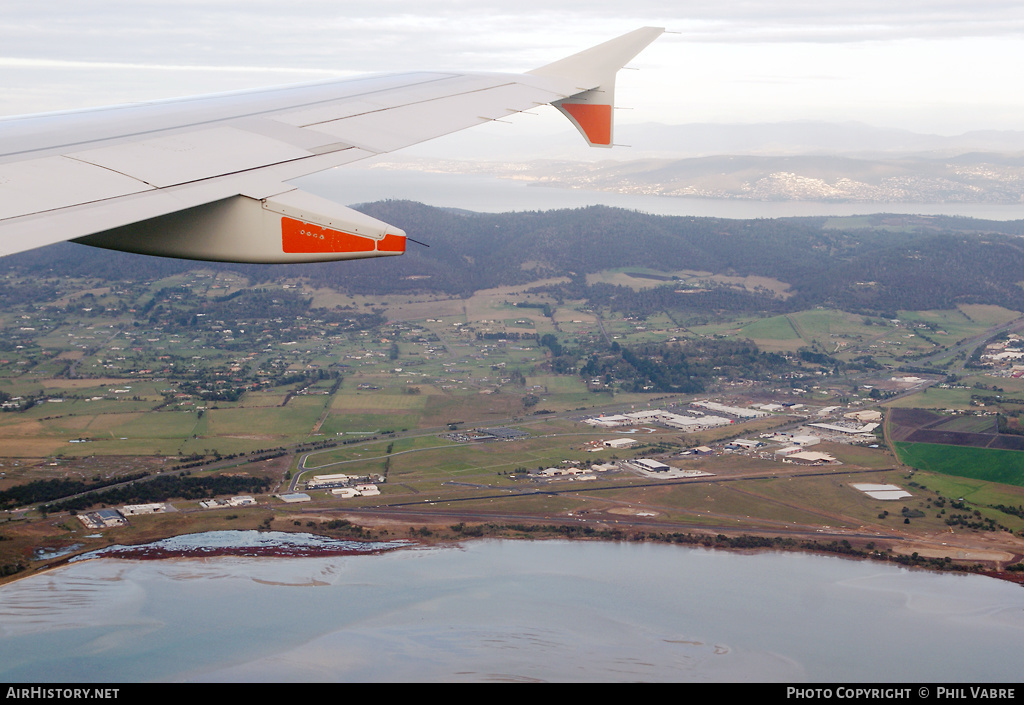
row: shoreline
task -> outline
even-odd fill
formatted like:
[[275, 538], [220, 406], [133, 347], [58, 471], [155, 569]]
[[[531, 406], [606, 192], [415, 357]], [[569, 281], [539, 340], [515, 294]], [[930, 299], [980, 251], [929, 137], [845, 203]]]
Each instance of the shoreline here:
[[9, 619], [4, 642], [14, 650], [6, 671], [11, 679], [131, 680], [222, 683], [245, 681], [342, 682], [434, 679], [483, 680], [525, 675], [565, 679], [585, 666], [598, 680], [611, 674], [622, 680], [763, 678], [828, 679], [841, 659], [847, 678], [907, 679], [906, 665], [927, 665], [937, 671], [917, 678], [940, 678], [950, 671], [967, 679], [963, 658], [947, 646], [950, 633], [972, 650], [970, 679], [984, 678], [998, 658], [1000, 680], [1014, 673], [1013, 640], [1019, 638], [1022, 593], [1002, 584], [781, 552], [676, 550], [669, 546], [552, 540], [541, 543], [491, 539], [453, 544], [431, 540], [438, 550], [416, 549], [361, 560], [348, 557], [305, 560], [181, 559], [159, 562], [101, 560], [72, 567], [12, 589], [3, 600]]
[[[340, 536], [323, 527], [301, 532], [286, 529], [247, 529], [258, 534], [309, 535], [323, 541], [317, 545], [299, 545], [278, 541], [257, 545], [167, 547], [158, 544], [176, 539], [235, 530], [216, 530], [177, 534], [134, 544], [117, 544], [66, 555], [39, 566], [8, 577], [0, 582], [0, 587], [80, 561], [106, 559], [145, 561], [230, 557], [261, 558], [311, 558], [353, 555], [379, 555], [403, 549], [454, 546], [477, 540], [540, 541], [550, 540], [669, 544], [752, 555], [765, 552], [799, 553], [879, 562], [932, 572], [985, 576], [1024, 587], [1024, 571], [1007, 571], [985, 566], [983, 561], [961, 562], [877, 550], [859, 549], [846, 540], [818, 541], [766, 536], [744, 533], [733, 536], [693, 533], [613, 529], [583, 535], [572, 526], [537, 523], [525, 530], [522, 524], [486, 527], [466, 527], [470, 533], [458, 535], [430, 533], [416, 538], [393, 538]], [[369, 544], [380, 544], [374, 548], [355, 548]]]

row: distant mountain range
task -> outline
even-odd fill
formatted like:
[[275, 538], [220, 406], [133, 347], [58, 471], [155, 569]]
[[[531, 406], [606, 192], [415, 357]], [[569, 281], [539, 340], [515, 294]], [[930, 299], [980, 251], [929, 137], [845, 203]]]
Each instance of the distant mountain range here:
[[1024, 202], [1024, 131], [977, 131], [954, 136], [920, 134], [905, 130], [876, 128], [857, 123], [790, 122], [786, 123], [739, 125], [694, 124], [673, 126], [656, 124], [621, 126], [616, 139], [632, 145], [630, 150], [601, 151], [600, 161], [586, 161], [558, 158], [565, 149], [540, 138], [531, 150], [499, 157], [507, 145], [479, 144], [475, 147], [476, 160], [459, 160], [462, 149], [454, 148], [452, 159], [407, 158], [397, 154], [389, 160], [391, 165], [455, 173], [480, 173], [548, 185], [639, 194], [733, 199], [877, 202], [1014, 204]]
[[491, 132], [470, 130], [451, 135], [435, 145], [431, 143], [397, 153], [394, 158], [403, 158], [404, 154], [433, 158], [440, 156], [457, 160], [505, 161], [529, 161], [539, 159], [567, 159], [575, 161], [632, 160], [642, 158], [688, 158], [719, 155], [795, 156], [800, 155], [849, 155], [869, 157], [902, 155], [947, 156], [969, 152], [1024, 153], [1024, 131], [980, 130], [953, 136], [921, 133], [903, 129], [876, 127], [856, 122], [835, 123], [816, 121], [792, 121], [775, 123], [726, 124], [698, 123], [671, 125], [656, 123], [616, 124], [614, 138], [616, 143], [627, 146], [608, 150], [584, 148], [571, 128], [541, 134], [515, 131], [513, 127], [499, 139]]
[[734, 199], [865, 202], [878, 203], [969, 203], [1014, 204], [1024, 202], [1024, 155], [970, 153], [947, 158], [912, 157], [874, 158], [828, 155], [776, 156], [717, 156], [683, 159], [651, 159], [591, 165], [557, 163], [535, 164], [532, 173], [536, 182], [549, 185], [642, 194]]
[[909, 130], [874, 127], [857, 122], [839, 123], [801, 121], [779, 123], [666, 125], [653, 123], [621, 126], [617, 128], [616, 140], [631, 145], [630, 153], [643, 152], [647, 157], [657, 153], [663, 156], [692, 157], [727, 154], [784, 156], [805, 155], [858, 155], [862, 156], [899, 155], [946, 156], [968, 152], [1014, 153], [1024, 151], [1024, 131], [975, 131], [953, 136], [917, 133]]

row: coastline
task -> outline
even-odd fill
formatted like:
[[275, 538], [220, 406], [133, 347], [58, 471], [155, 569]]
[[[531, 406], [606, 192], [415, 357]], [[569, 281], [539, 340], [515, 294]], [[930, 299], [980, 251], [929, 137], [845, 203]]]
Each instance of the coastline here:
[[[1012, 571], [984, 565], [983, 561], [956, 561], [897, 553], [890, 550], [859, 548], [846, 539], [834, 539], [826, 542], [742, 533], [731, 536], [723, 534], [654, 531], [638, 529], [601, 529], [583, 528], [570, 524], [510, 524], [454, 525], [447, 529], [409, 528], [410, 533], [420, 532], [415, 538], [387, 538], [389, 531], [383, 529], [384, 536], [346, 536], [323, 525], [311, 531], [291, 530], [287, 527], [189, 532], [126, 544], [116, 544], [74, 552], [0, 580], [0, 587], [77, 562], [107, 558], [144, 561], [230, 557], [275, 558], [309, 558], [356, 555], [378, 555], [403, 549], [453, 546], [481, 540], [544, 541], [561, 540], [593, 542], [670, 544], [743, 554], [754, 554], [774, 552], [839, 557], [863, 561], [873, 561], [936, 573], [954, 573], [979, 575], [1024, 586], [1024, 571]], [[204, 536], [227, 533], [256, 535], [258, 540], [229, 544], [203, 545]], [[296, 543], [292, 537], [314, 537], [312, 541]]]

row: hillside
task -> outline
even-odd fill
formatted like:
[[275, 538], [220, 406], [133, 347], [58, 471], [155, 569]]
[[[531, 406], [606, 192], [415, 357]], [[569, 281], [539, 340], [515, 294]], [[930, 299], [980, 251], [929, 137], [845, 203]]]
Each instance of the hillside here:
[[[370, 261], [301, 265], [204, 264], [208, 268], [235, 270], [262, 282], [279, 277], [302, 277], [317, 285], [368, 294], [432, 291], [458, 295], [505, 285], [521, 285], [553, 277], [568, 277], [573, 296], [608, 298], [608, 284], [586, 285], [584, 275], [629, 266], [667, 273], [684, 270], [743, 277], [767, 277], [789, 285], [787, 298], [765, 291], [676, 292], [669, 277], [653, 296], [662, 297], [658, 307], [720, 306], [789, 311], [825, 306], [856, 312], [885, 313], [903, 309], [944, 309], [965, 303], [993, 304], [1024, 311], [1024, 239], [1024, 222], [998, 222], [944, 217], [884, 216], [856, 219], [799, 218], [744, 220], [657, 216], [606, 207], [527, 213], [482, 214], [434, 208], [406, 201], [386, 201], [360, 206], [367, 213], [398, 226], [429, 247], [412, 244], [404, 257]], [[62, 243], [3, 259], [4, 267], [34, 272], [42, 283], [46, 276], [92, 276], [117, 280], [129, 276], [167, 276], [196, 266], [191, 262], [117, 253]], [[0, 301], [17, 301], [25, 291], [0, 288]], [[722, 301], [707, 301], [712, 293]]]

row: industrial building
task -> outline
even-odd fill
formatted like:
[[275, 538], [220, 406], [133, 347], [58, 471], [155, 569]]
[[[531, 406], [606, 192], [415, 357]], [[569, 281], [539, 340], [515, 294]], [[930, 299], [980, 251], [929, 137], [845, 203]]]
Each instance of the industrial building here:
[[679, 415], [672, 415], [672, 418], [665, 419], [663, 423], [668, 426], [690, 432], [694, 432], [727, 425], [732, 424], [732, 420], [722, 417], [708, 415], [697, 417], [687, 417]]
[[826, 453], [811, 451], [801, 450], [787, 456], [785, 460], [791, 462], [816, 465], [823, 464], [837, 464], [838, 462], [836, 458]]
[[543, 477], [569, 476], [580, 475], [588, 472], [578, 467], [570, 466], [565, 467], [550, 467], [530, 474], [532, 474]]
[[622, 426], [633, 425], [635, 420], [626, 416], [620, 415], [613, 415], [609, 416], [604, 416], [585, 419], [584, 422], [590, 425], [603, 428], [612, 428]]
[[[606, 416], [584, 419], [584, 423], [602, 428], [612, 428], [647, 423], [656, 424], [689, 432], [694, 432], [731, 424], [733, 420], [717, 416], [705, 415], [701, 412], [691, 412], [700, 416], [690, 416], [677, 414], [660, 409], [654, 409], [620, 415]], [[764, 412], [751, 412], [759, 414]]]
[[663, 472], [671, 470], [671, 466], [665, 464], [655, 460], [638, 458], [632, 460], [622, 461], [623, 465], [632, 469], [644, 472]]
[[860, 483], [854, 483], [850, 485], [856, 489], [861, 491], [875, 499], [888, 501], [906, 498], [913, 495], [900, 487], [896, 485], [886, 484]]
[[347, 487], [335, 488], [331, 490], [333, 495], [340, 498], [351, 498], [359, 496], [374, 496], [380, 494], [379, 488], [375, 485], [369, 484], [361, 484], [354, 487]]
[[739, 418], [748, 419], [756, 418], [768, 415], [768, 412], [760, 410], [747, 408], [732, 407], [704, 400], [692, 402], [692, 406], [703, 408]]
[[209, 499], [200, 501], [199, 504], [203, 509], [212, 509], [233, 507], [254, 505], [258, 504], [252, 496], [237, 496], [229, 499]]
[[351, 478], [345, 474], [331, 474], [329, 475], [320, 475], [314, 476], [306, 482], [306, 489], [324, 489], [334, 487], [342, 486], [347, 484]]
[[808, 427], [818, 428], [834, 432], [853, 435], [864, 435], [869, 434], [880, 425], [877, 423], [869, 423], [857, 428], [853, 428], [824, 423], [809, 423]]
[[670, 413], [659, 409], [627, 413], [625, 416], [639, 423], [650, 423], [658, 421], [662, 417], [666, 415], [670, 415]]
[[704, 415], [700, 412], [693, 412], [700, 416], [686, 416], [658, 409], [644, 412], [638, 412], [627, 416], [648, 422], [655, 422], [665, 426], [691, 432], [708, 429], [733, 423], [730, 419], [714, 416]]
[[167, 505], [163, 503], [148, 503], [150, 504], [128, 505], [123, 506], [120, 511], [125, 516], [133, 516], [137, 515], [161, 513], [168, 511]]
[[818, 444], [821, 440], [818, 436], [810, 435], [795, 435], [790, 438], [790, 442], [794, 445], [803, 446], [810, 446]]
[[738, 449], [753, 450], [767, 445], [761, 441], [742, 439], [736, 439], [728, 443], [727, 443], [725, 447], [731, 449]]
[[874, 410], [861, 410], [844, 414], [844, 418], [850, 419], [864, 423], [881, 421], [882, 415], [880, 411]]
[[112, 509], [103, 509], [95, 511], [89, 512], [78, 515], [78, 519], [88, 528], [93, 529], [98, 529], [115, 527], [128, 525], [126, 519], [118, 510]]

